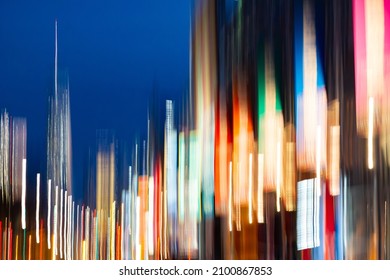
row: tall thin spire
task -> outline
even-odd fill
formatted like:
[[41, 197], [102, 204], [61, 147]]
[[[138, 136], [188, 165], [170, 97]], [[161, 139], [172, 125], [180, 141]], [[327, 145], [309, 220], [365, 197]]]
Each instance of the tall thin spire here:
[[57, 20], [55, 20], [55, 82], [55, 98], [59, 97], [58, 96], [58, 63], [58, 56], [57, 39]]

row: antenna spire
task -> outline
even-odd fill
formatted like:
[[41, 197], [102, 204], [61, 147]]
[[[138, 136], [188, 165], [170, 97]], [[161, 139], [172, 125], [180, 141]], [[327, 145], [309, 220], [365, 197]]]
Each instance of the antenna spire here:
[[58, 55], [57, 38], [57, 20], [55, 20], [55, 82], [55, 98], [59, 97], [58, 96]]

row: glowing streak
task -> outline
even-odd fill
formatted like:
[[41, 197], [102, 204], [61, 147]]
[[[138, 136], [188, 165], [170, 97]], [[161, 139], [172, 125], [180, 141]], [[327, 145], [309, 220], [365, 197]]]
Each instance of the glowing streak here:
[[151, 176], [149, 179], [149, 209], [148, 214], [149, 212], [148, 223], [148, 251], [149, 255], [153, 255], [154, 253], [154, 247], [153, 238], [154, 234], [153, 230], [154, 212], [154, 188], [153, 181], [154, 183], [154, 178]]
[[112, 204], [111, 213], [111, 249], [111, 260], [115, 260], [115, 235], [116, 237], [115, 230], [115, 223], [116, 219], [115, 216], [116, 202], [115, 200]]
[[48, 248], [50, 251], [51, 247], [51, 243], [50, 241], [51, 235], [50, 229], [51, 221], [51, 181], [49, 178], [48, 183], [48, 207], [47, 224], [47, 236]]
[[63, 189], [61, 189], [60, 200], [60, 235], [60, 258], [62, 258], [63, 252], [62, 248], [63, 248], [63, 216]]
[[163, 198], [163, 203], [164, 210], [163, 208], [164, 218], [164, 229], [163, 233], [164, 243], [164, 258], [167, 259], [167, 224], [168, 226], [167, 219], [167, 191], [166, 187], [164, 187]]
[[22, 216], [22, 229], [26, 229], [26, 159], [23, 159], [22, 164], [22, 202], [21, 206]]
[[[143, 242], [143, 246], [142, 249], [144, 249], [143, 256], [144, 254], [144, 258], [142, 259], [148, 260], [148, 238], [145, 238], [147, 239]], [[147, 228], [149, 215], [148, 211], [145, 211], [144, 216], [145, 221], [144, 222], [144, 228], [146, 228], [144, 234], [145, 235], [148, 237], [148, 230]]]
[[277, 198], [276, 204], [277, 212], [280, 212], [280, 203], [281, 185], [281, 144], [279, 140], [277, 143], [277, 154], [276, 178], [276, 200]]
[[[19, 248], [18, 247], [19, 243], [18, 239], [18, 235], [16, 235], [16, 242], [15, 246], [16, 244], [15, 248], [16, 246], [15, 251], [15, 260], [18, 260], [18, 254]], [[12, 242], [11, 243], [12, 245]]]
[[136, 207], [136, 259], [139, 260], [141, 259], [141, 245], [139, 244], [140, 238], [140, 198], [141, 197], [137, 196]]
[[239, 187], [240, 183], [240, 164], [238, 161], [237, 166], [237, 184], [235, 190], [235, 196], [237, 196], [237, 202], [236, 213], [237, 217], [236, 224], [237, 231], [241, 231], [241, 209], [240, 200], [241, 202], [240, 195]]
[[54, 254], [57, 255], [58, 255], [57, 241], [58, 231], [57, 227], [58, 219], [58, 186], [56, 186], [55, 191], [55, 197], [54, 214]]
[[64, 209], [64, 233], [63, 231], [64, 237], [63, 236], [64, 244], [64, 259], [67, 259], [66, 241], [67, 227], [67, 222], [66, 224], [67, 218], [67, 211], [68, 207], [67, 200], [67, 190], [65, 190], [64, 199], [64, 204], [65, 202]]
[[373, 97], [371, 97], [369, 98], [368, 119], [368, 167], [369, 169], [373, 169], [374, 165], [373, 160], [373, 122], [374, 106], [374, 102]]
[[75, 246], [76, 250], [76, 259], [78, 260], [80, 259], [79, 250], [79, 205], [77, 205], [76, 216], [76, 242]]
[[55, 21], [55, 95], [57, 99], [58, 85], [58, 78], [57, 80], [58, 74], [58, 56], [57, 39], [57, 21]]
[[[55, 257], [55, 251], [53, 247], [52, 254], [52, 260], [53, 260], [57, 259]], [[53, 243], [54, 246], [54, 235], [51, 236], [52, 240], [51, 242]]]
[[257, 209], [257, 215], [258, 223], [264, 223], [264, 218], [263, 199], [263, 187], [264, 180], [263, 182], [264, 176], [264, 154], [258, 154], [258, 183], [257, 202], [258, 202]]
[[229, 231], [231, 232], [233, 227], [232, 212], [232, 193], [232, 163], [230, 160], [229, 165]]
[[85, 216], [85, 253], [86, 257], [89, 256], [89, 246], [90, 228], [90, 208], [88, 207], [86, 207]]
[[28, 260], [31, 260], [31, 241], [32, 237], [31, 239], [31, 233], [29, 236], [29, 240], [28, 243], [29, 241], [28, 252]]
[[72, 195], [68, 196], [68, 211], [67, 222], [68, 220], [67, 229], [67, 237], [66, 241], [67, 257], [68, 260], [71, 260], [71, 232], [72, 228], [71, 227], [72, 209]]
[[317, 181], [315, 185], [316, 185], [316, 192], [319, 197], [321, 194], [320, 186], [321, 174], [321, 127], [319, 126], [317, 126], [316, 137], [316, 181]]
[[74, 259], [74, 246], [73, 248], [74, 240], [74, 217], [75, 207], [75, 203], [73, 200], [72, 204], [72, 208], [71, 221], [71, 240], [70, 245], [71, 255], [71, 259]]
[[86, 260], [86, 242], [84, 239], [82, 242], [82, 259], [85, 260]]
[[124, 258], [124, 226], [124, 213], [125, 215], [124, 208], [124, 204], [122, 201], [121, 206], [121, 224], [120, 229], [121, 229], [120, 246], [120, 255], [123, 260]]
[[252, 182], [253, 178], [252, 163], [252, 154], [250, 154], [249, 157], [249, 199], [248, 197], [249, 203], [248, 210], [249, 224], [252, 224], [253, 220], [252, 212], [253, 208], [252, 203]]
[[40, 244], [39, 233], [39, 217], [40, 199], [40, 173], [38, 173], [37, 176], [36, 196], [36, 243]]

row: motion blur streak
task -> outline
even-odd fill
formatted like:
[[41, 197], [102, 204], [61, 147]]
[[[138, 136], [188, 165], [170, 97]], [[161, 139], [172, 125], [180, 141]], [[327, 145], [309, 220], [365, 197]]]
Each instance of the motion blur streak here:
[[42, 170], [36, 159], [27, 159], [27, 119], [13, 116], [4, 108], [0, 118], [0, 259], [91, 259], [106, 260], [129, 259], [155, 260], [166, 259], [388, 259], [389, 234], [390, 132], [390, 0], [264, 0], [192, 0], [189, 58], [189, 82], [182, 100], [150, 100], [147, 116], [135, 116], [131, 121], [144, 119], [148, 134], [131, 139], [120, 139], [121, 134], [107, 128], [97, 130], [95, 142], [88, 151], [83, 182], [75, 184], [72, 171], [72, 136], [69, 74], [61, 70], [61, 26], [54, 22], [54, 83], [48, 101], [47, 123], [46, 170]]

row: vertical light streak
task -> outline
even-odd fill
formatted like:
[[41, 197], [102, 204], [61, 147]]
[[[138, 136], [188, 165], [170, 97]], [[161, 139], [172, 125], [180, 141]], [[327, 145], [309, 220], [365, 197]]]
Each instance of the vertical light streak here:
[[277, 163], [276, 170], [276, 200], [277, 198], [276, 204], [277, 212], [280, 212], [280, 208], [281, 186], [281, 144], [279, 140], [277, 143], [277, 154], [276, 165]]
[[316, 185], [316, 193], [319, 197], [321, 194], [320, 184], [321, 176], [321, 127], [319, 126], [317, 126], [316, 135], [316, 181], [317, 181], [315, 185]]
[[31, 241], [32, 237], [30, 233], [28, 241], [29, 246], [28, 244], [28, 260], [31, 260]]
[[241, 171], [240, 166], [240, 162], [238, 162], [237, 165], [237, 180], [235, 188], [234, 198], [238, 197], [237, 198], [236, 211], [236, 225], [237, 231], [241, 231], [241, 195], [240, 188], [239, 188], [241, 180], [240, 171]]
[[232, 194], [232, 161], [230, 161], [229, 164], [229, 206], [228, 210], [229, 214], [229, 231], [231, 232], [233, 228], [232, 210], [233, 199]]
[[50, 251], [51, 247], [51, 241], [50, 243], [51, 236], [50, 228], [51, 220], [51, 181], [49, 178], [48, 183], [48, 206], [47, 223], [47, 236], [48, 248]]
[[40, 199], [40, 173], [38, 173], [37, 176], [36, 194], [36, 243], [38, 244], [40, 243], [39, 232], [39, 217]]
[[67, 257], [68, 260], [71, 260], [71, 232], [72, 228], [71, 227], [72, 209], [72, 195], [68, 196], [68, 211], [67, 222], [68, 220], [67, 227], [67, 237], [66, 241]]
[[[125, 235], [124, 232], [125, 232], [124, 227], [124, 218], [125, 212], [124, 208], [124, 204], [122, 201], [121, 206], [121, 225], [120, 227], [121, 231], [121, 235], [120, 242], [121, 240], [120, 247], [120, 253], [121, 259], [125, 259], [124, 256], [125, 251], [124, 242]], [[125, 196], [123, 196], [124, 198], [125, 200]]]
[[[20, 236], [16, 235], [15, 251], [15, 260], [18, 260], [18, 256], [19, 246], [18, 248], [19, 242], [19, 237]], [[12, 245], [12, 242], [11, 243]]]
[[58, 228], [57, 230], [58, 224], [58, 187], [57, 185], [55, 188], [55, 202], [53, 215], [54, 221], [54, 226], [53, 224], [54, 230], [54, 245], [53, 243], [54, 249], [54, 253], [56, 257], [58, 254], [58, 246], [57, 242], [58, 234]]
[[68, 203], [67, 198], [68, 200], [67, 190], [65, 190], [64, 197], [64, 224], [63, 239], [64, 245], [63, 243], [64, 249], [64, 259], [67, 259], [66, 240], [67, 232], [67, 222], [66, 224], [67, 219], [67, 215]]
[[148, 260], [149, 259], [148, 252], [149, 247], [148, 244], [148, 224], [149, 212], [147, 211], [145, 211], [144, 216], [144, 224], [143, 229], [144, 227], [144, 231], [143, 235], [147, 238], [144, 238], [144, 242], [140, 243], [142, 244], [143, 253], [142, 253], [144, 257], [143, 258], [144, 260]]
[[3, 258], [3, 246], [2, 248], [3, 242], [3, 236], [2, 225], [2, 221], [0, 221], [0, 260], [4, 259]]
[[330, 167], [330, 193], [333, 197], [340, 194], [340, 170], [339, 166], [340, 162], [340, 126], [332, 126], [331, 129], [331, 136]]
[[307, 181], [300, 181], [297, 185], [297, 194], [298, 198], [297, 207], [297, 248], [298, 250], [302, 250], [308, 248], [308, 240], [307, 219], [308, 221], [307, 214], [308, 210], [307, 208], [308, 198]]
[[72, 205], [71, 222], [71, 230], [70, 247], [70, 251], [71, 259], [74, 259], [74, 217], [75, 207], [75, 203], [76, 202], [72, 201]]
[[21, 206], [22, 216], [22, 229], [25, 230], [26, 228], [26, 159], [23, 159], [22, 164], [22, 202]]
[[258, 182], [257, 201], [257, 217], [258, 223], [264, 223], [264, 219], [263, 196], [263, 191], [264, 185], [263, 187], [264, 179], [264, 173], [263, 175], [264, 169], [264, 154], [258, 154]]
[[115, 260], [115, 235], [116, 237], [115, 230], [115, 226], [116, 216], [115, 218], [116, 201], [113, 201], [111, 205], [111, 235], [111, 244], [110, 248], [111, 252], [110, 254], [111, 256], [111, 260]]
[[82, 258], [80, 258], [79, 247], [79, 205], [77, 205], [76, 216], [76, 242], [75, 240], [76, 258], [74, 259], [78, 260]]
[[253, 161], [252, 157], [252, 153], [250, 153], [249, 158], [249, 190], [248, 207], [248, 212], [249, 224], [252, 224], [253, 220], [253, 216], [252, 215], [253, 211], [252, 200], [252, 195], [253, 189], [252, 184], [253, 178], [252, 161]]
[[167, 191], [166, 186], [165, 186], [163, 194], [163, 211], [164, 215], [163, 222], [164, 220], [163, 227], [163, 231], [164, 249], [164, 258], [167, 259], [167, 246], [168, 248], [167, 241], [167, 227], [168, 225], [167, 220], [168, 222], [167, 215]]
[[62, 188], [61, 190], [60, 197], [60, 257], [62, 260], [63, 250], [63, 198], [64, 192]]
[[141, 197], [137, 196], [136, 207], [136, 239], [136, 260], [140, 260], [141, 258], [141, 246], [139, 242], [140, 242], [140, 214], [141, 216], [140, 209], [140, 198]]
[[370, 97], [369, 99], [368, 118], [368, 167], [369, 169], [373, 169], [374, 165], [373, 156], [373, 132], [374, 112], [374, 101], [373, 97]]
[[12, 226], [11, 222], [9, 222], [8, 233], [8, 260], [11, 260], [12, 258], [12, 235], [13, 237], [12, 232]]
[[58, 53], [57, 36], [57, 21], [55, 21], [55, 96], [57, 96], [58, 92]]
[[153, 255], [154, 253], [154, 238], [153, 240], [154, 234], [153, 226], [154, 216], [154, 183], [153, 185], [154, 179], [152, 175], [150, 178], [149, 176], [149, 197], [148, 195], [149, 200], [149, 204], [148, 211], [149, 215], [148, 220], [148, 251], [149, 255]]
[[86, 260], [86, 242], [84, 239], [82, 242], [82, 259], [85, 260]]
[[90, 209], [87, 205], [85, 213], [85, 248], [85, 257], [86, 259], [89, 258], [89, 249], [90, 231]]
[[179, 168], [178, 177], [179, 175], [178, 194], [178, 199], [179, 219], [179, 223], [181, 223], [184, 221], [185, 209], [185, 196], [184, 192], [185, 184], [185, 136], [184, 132], [180, 132], [179, 135], [179, 165], [178, 170]]

